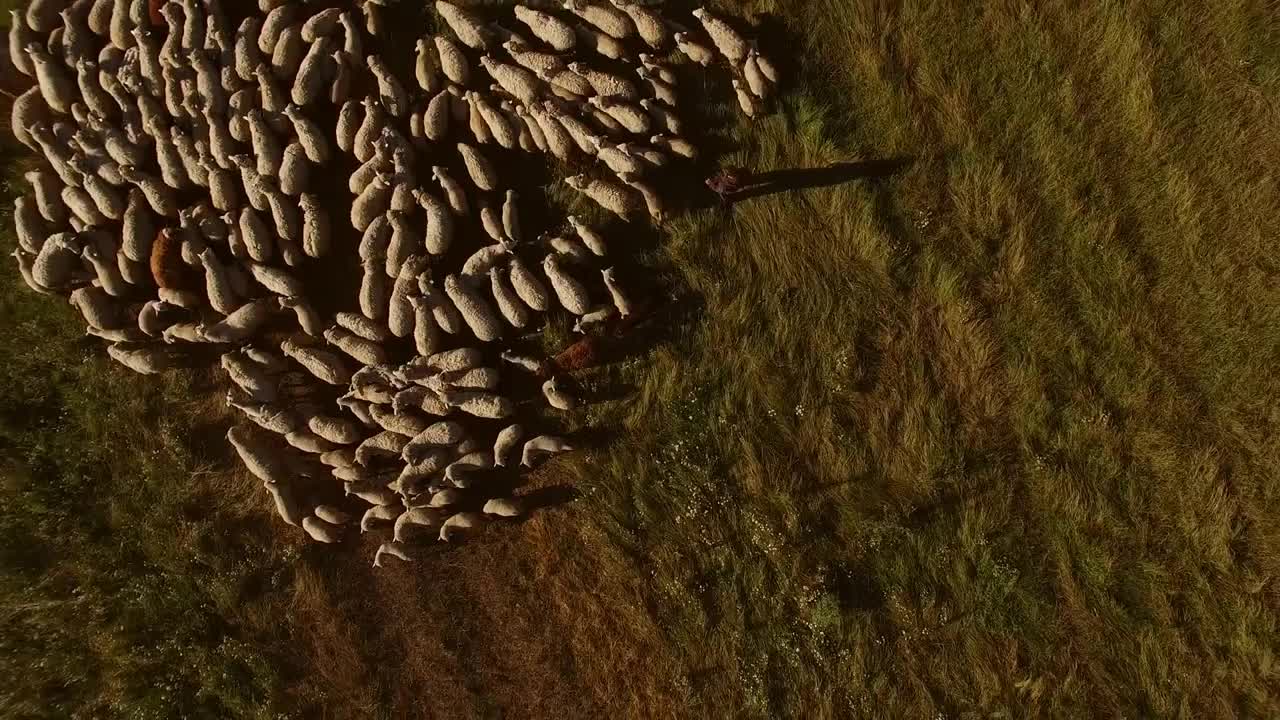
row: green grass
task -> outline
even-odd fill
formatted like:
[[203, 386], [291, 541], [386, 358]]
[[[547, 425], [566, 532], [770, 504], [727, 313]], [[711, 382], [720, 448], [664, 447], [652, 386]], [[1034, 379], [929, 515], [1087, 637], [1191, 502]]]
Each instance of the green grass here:
[[1280, 445], [1274, 434], [1280, 347], [1276, 162], [1279, 158], [1280, 20], [1261, 2], [1192, 7], [1173, 2], [1003, 4], [760, 0], [734, 6], [768, 25], [794, 82], [779, 114], [752, 124], [733, 119], [722, 134], [740, 144], [724, 161], [761, 169], [813, 166], [836, 160], [912, 156], [913, 165], [893, 178], [756, 199], [729, 212], [705, 211], [674, 220], [659, 252], [646, 255], [696, 311], [649, 351], [581, 378], [589, 388], [633, 387], [627, 398], [594, 406], [572, 422], [618, 430], [612, 443], [551, 465], [536, 483], [573, 482], [583, 497], [458, 551], [432, 554], [416, 566], [374, 575], [366, 566], [369, 545], [324, 555], [281, 537], [250, 482], [218, 473], [230, 466], [202, 400], [206, 380], [141, 380], [109, 367], [67, 307], [27, 294], [10, 271], [0, 292], [2, 419], [4, 668], [16, 681], [0, 699], [13, 716], [188, 715], [227, 717], [327, 710], [331, 716], [830, 717], [1266, 717], [1278, 713]]

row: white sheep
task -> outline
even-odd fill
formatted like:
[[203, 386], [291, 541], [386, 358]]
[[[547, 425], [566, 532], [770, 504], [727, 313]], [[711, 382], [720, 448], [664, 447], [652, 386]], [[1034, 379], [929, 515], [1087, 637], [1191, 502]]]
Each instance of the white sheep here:
[[397, 558], [405, 562], [415, 562], [414, 558], [410, 555], [407, 546], [402, 543], [392, 542], [381, 544], [376, 552], [373, 567], [382, 567], [382, 557], [386, 555]]
[[590, 311], [590, 298], [585, 288], [563, 268], [557, 255], [552, 253], [543, 259], [543, 269], [561, 305], [574, 314], [581, 315]]
[[353, 203], [350, 215], [351, 224], [357, 231], [364, 232], [376, 217], [384, 213], [389, 209], [393, 187], [392, 181], [393, 177], [389, 174], [379, 173], [373, 179], [363, 190]]
[[348, 445], [356, 443], [363, 439], [359, 430], [355, 424], [348, 420], [337, 417], [322, 415], [314, 415], [308, 421], [308, 426], [312, 432], [330, 442], [339, 445]]
[[50, 108], [59, 113], [65, 114], [69, 112], [78, 95], [78, 88], [67, 69], [36, 43], [32, 43], [27, 46], [27, 52], [32, 62], [37, 82], [41, 95]]
[[114, 254], [108, 258], [104, 258], [97, 247], [92, 244], [87, 244], [81, 254], [93, 267], [101, 287], [108, 294], [114, 297], [122, 297], [128, 294], [130, 290], [121, 273]]
[[591, 50], [609, 59], [620, 61], [625, 60], [629, 53], [625, 43], [593, 27], [579, 23], [574, 26], [578, 47]]
[[435, 196], [418, 187], [413, 192], [413, 197], [424, 210], [426, 217], [427, 228], [424, 239], [424, 244], [428, 252], [432, 255], [442, 255], [447, 252], [452, 243], [455, 230], [455, 219], [448, 205]]
[[447, 168], [435, 165], [432, 169], [432, 177], [441, 187], [444, 191], [451, 209], [459, 216], [466, 216], [469, 212], [469, 204], [464, 186], [454, 178]]
[[450, 274], [446, 279], [444, 286], [445, 292], [475, 337], [483, 342], [490, 342], [502, 337], [502, 327], [489, 303], [466, 280]]
[[[332, 232], [328, 213], [318, 195], [304, 193], [300, 196], [299, 203], [302, 214], [302, 250], [308, 257], [317, 258], [327, 255], [330, 249]], [[295, 144], [290, 147], [299, 147]]]
[[613, 4], [617, 6], [630, 17], [641, 39], [652, 49], [661, 50], [671, 42], [671, 34], [664, 19], [656, 12], [633, 0], [612, 0]]
[[226, 432], [226, 438], [236, 451], [243, 463], [250, 472], [269, 486], [287, 483], [290, 477], [285, 457], [271, 448], [256, 434], [241, 426], [234, 426]]
[[439, 328], [448, 334], [453, 335], [461, 333], [465, 327], [461, 315], [448, 295], [436, 287], [430, 277], [429, 273], [424, 273], [419, 279], [419, 291], [431, 305], [433, 316]]
[[291, 339], [287, 339], [281, 343], [281, 349], [287, 356], [291, 357], [317, 378], [327, 383], [335, 385], [345, 385], [349, 383], [351, 378], [351, 373], [341, 358], [334, 353], [326, 350], [300, 345]]
[[69, 302], [80, 311], [87, 325], [96, 328], [106, 330], [120, 327], [122, 323], [121, 314], [121, 308], [113, 298], [102, 288], [90, 285], [75, 290], [70, 293]]
[[221, 360], [221, 365], [233, 383], [248, 396], [259, 402], [266, 403], [274, 402], [278, 395], [277, 383], [270, 373], [259, 365], [234, 352], [229, 352], [222, 355]]
[[496, 172], [487, 158], [475, 148], [465, 143], [457, 143], [457, 149], [462, 158], [470, 177], [475, 185], [482, 190], [493, 191], [498, 188], [499, 182]]
[[643, 199], [637, 192], [609, 180], [589, 178], [583, 174], [566, 178], [566, 184], [585, 195], [603, 208], [626, 220], [631, 218], [639, 209]]
[[250, 272], [255, 280], [271, 292], [283, 297], [298, 296], [304, 294], [305, 286], [295, 277], [285, 270], [273, 266], [251, 261], [248, 265]]
[[572, 135], [566, 130], [562, 124], [543, 108], [531, 107], [526, 110], [531, 116], [541, 132], [548, 151], [559, 160], [566, 161], [572, 159], [579, 149]]
[[147, 375], [156, 374], [174, 366], [174, 358], [160, 349], [150, 348], [127, 349], [116, 345], [112, 345], [107, 348], [108, 355], [121, 364], [137, 373]]
[[465, 261], [461, 271], [462, 275], [468, 277], [477, 277], [487, 274], [489, 270], [500, 264], [511, 252], [504, 244], [496, 243], [481, 248], [476, 251]]
[[318, 455], [335, 449], [335, 445], [307, 428], [303, 428], [286, 434], [285, 439], [292, 447], [305, 453]]
[[482, 50], [489, 45], [490, 32], [480, 18], [468, 11], [452, 3], [438, 0], [435, 4], [436, 10], [458, 37], [459, 41], [473, 49]]
[[412, 437], [409, 444], [415, 446], [444, 446], [455, 445], [467, 438], [467, 432], [462, 425], [453, 421], [443, 420], [431, 424]]
[[365, 438], [356, 449], [356, 461], [363, 465], [369, 465], [371, 461], [385, 457], [397, 457], [408, 443], [409, 438], [391, 430], [384, 430], [374, 436]]
[[501, 355], [501, 359], [506, 362], [521, 368], [536, 375], [543, 375], [546, 370], [546, 363], [538, 359], [513, 353], [505, 350]]
[[401, 118], [406, 117], [409, 111], [409, 98], [408, 94], [403, 86], [383, 59], [378, 54], [370, 54], [366, 59], [366, 64], [375, 80], [382, 105], [392, 117]]
[[354, 312], [340, 312], [335, 315], [335, 319], [339, 326], [367, 340], [380, 343], [389, 340], [392, 336], [388, 329], [382, 324], [362, 314]]
[[328, 544], [339, 543], [341, 539], [340, 526], [316, 516], [306, 516], [301, 520], [302, 528], [315, 541]]
[[416, 293], [418, 277], [428, 269], [429, 258], [425, 255], [413, 255], [405, 261], [394, 283], [388, 306], [387, 320], [389, 329], [394, 336], [399, 338], [408, 337], [415, 331], [415, 310], [409, 298]]
[[510, 262], [510, 279], [512, 287], [522, 302], [535, 311], [544, 312], [550, 308], [550, 297], [546, 287], [534, 272], [516, 255]]
[[341, 106], [335, 126], [335, 139], [337, 147], [344, 153], [354, 154], [356, 136], [363, 123], [362, 105], [358, 102], [353, 100], [347, 100]]
[[458, 488], [463, 489], [470, 487], [471, 483], [470, 476], [478, 471], [489, 469], [493, 467], [493, 460], [492, 453], [488, 451], [476, 451], [465, 455], [452, 462], [445, 468], [444, 479]]
[[490, 419], [501, 419], [509, 417], [515, 413], [515, 405], [509, 398], [489, 392], [466, 390], [442, 390], [440, 394], [441, 399], [451, 407], [469, 415], [476, 417]]
[[574, 49], [577, 44], [577, 35], [571, 25], [549, 14], [518, 4], [514, 8], [514, 17], [527, 26], [538, 39], [554, 48], [557, 52], [563, 52]]
[[699, 8], [694, 10], [692, 14], [700, 21], [710, 38], [720, 53], [736, 66], [742, 64], [747, 58], [749, 46], [739, 33], [728, 24], [710, 13], [704, 8]]
[[461, 512], [451, 516], [441, 525], [439, 537], [442, 542], [450, 542], [462, 531], [476, 527], [483, 522], [484, 516], [478, 513], [470, 512]]
[[495, 267], [489, 270], [491, 291], [500, 312], [503, 316], [514, 328], [525, 328], [530, 323], [526, 305], [512, 286], [505, 269], [499, 267]]
[[360, 311], [370, 318], [380, 320], [387, 318], [392, 288], [385, 272], [383, 260], [376, 258], [371, 258], [360, 263], [365, 273], [361, 275], [360, 288]]
[[376, 261], [385, 257], [388, 251], [392, 230], [388, 214], [384, 214], [375, 218], [365, 230], [358, 248], [358, 255], [361, 261]]
[[376, 141], [381, 135], [387, 124], [384, 111], [376, 99], [367, 97], [360, 102], [364, 107], [364, 116], [354, 136], [353, 151], [358, 161], [364, 162], [374, 155]]
[[541, 435], [526, 441], [523, 447], [521, 464], [526, 467], [531, 467], [534, 459], [543, 454], [554, 454], [574, 450], [563, 438], [549, 435]]
[[283, 482], [264, 483], [264, 487], [272, 497], [278, 514], [288, 525], [301, 526], [303, 518], [291, 484]]
[[550, 406], [556, 409], [564, 411], [572, 410], [576, 407], [577, 403], [576, 399], [564, 391], [558, 386], [557, 378], [553, 377], [543, 383], [541, 388], [544, 396]]
[[370, 365], [378, 365], [386, 362], [386, 351], [380, 344], [370, 341], [340, 327], [335, 326], [324, 331], [323, 336], [329, 343], [363, 364]]
[[483, 507], [482, 512], [487, 515], [493, 515], [501, 517], [512, 518], [521, 516], [524, 511], [523, 505], [518, 500], [509, 498], [494, 498], [487, 501]]
[[583, 0], [564, 0], [565, 8], [602, 32], [618, 40], [625, 40], [636, 35], [636, 27], [627, 13], [603, 3], [594, 3]]
[[733, 78], [732, 82], [734, 89], [740, 108], [748, 118], [756, 118], [764, 111], [761, 102], [742, 81], [737, 78]]
[[444, 521], [439, 512], [430, 508], [412, 508], [403, 512], [397, 517], [394, 525], [393, 536], [396, 542], [402, 542], [408, 538], [411, 527], [437, 528]]
[[686, 32], [676, 32], [673, 37], [677, 45], [677, 49], [693, 62], [704, 67], [708, 67], [715, 63], [716, 55], [715, 51], [705, 45], [694, 40]]
[[367, 509], [361, 519], [360, 524], [361, 532], [365, 533], [374, 527], [375, 523], [395, 521], [404, 510], [403, 507], [399, 507], [394, 505], [387, 505], [383, 506], [375, 505]]
[[643, 198], [651, 218], [658, 223], [664, 222], [667, 216], [666, 203], [656, 189], [633, 173], [625, 172], [619, 175], [619, 179], [639, 192]]
[[395, 432], [410, 438], [415, 438], [421, 433], [427, 430], [430, 424], [428, 421], [410, 412], [396, 413], [393, 408], [375, 404], [370, 407], [370, 414], [377, 425], [388, 431]]
[[448, 133], [450, 113], [451, 95], [446, 91], [441, 91], [432, 97], [422, 115], [422, 133], [428, 140], [439, 141], [445, 138]]

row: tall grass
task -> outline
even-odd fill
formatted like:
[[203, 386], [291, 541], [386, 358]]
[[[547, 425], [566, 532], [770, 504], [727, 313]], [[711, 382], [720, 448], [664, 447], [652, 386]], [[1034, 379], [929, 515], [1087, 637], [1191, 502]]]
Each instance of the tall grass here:
[[[5, 285], [3, 456], [10, 462], [3, 514], [7, 670], [23, 678], [3, 701], [25, 713], [97, 715], [120, 699], [158, 714], [256, 715], [280, 709], [336, 717], [647, 717], [1268, 716], [1277, 713], [1278, 442], [1274, 434], [1280, 335], [1276, 247], [1280, 26], [1266, 3], [1002, 3], [721, 2], [768, 29], [761, 41], [788, 65], [792, 88], [776, 116], [750, 124], [712, 107], [729, 162], [763, 170], [867, 158], [912, 157], [895, 177], [771, 196], [674, 220], [659, 252], [644, 252], [688, 309], [648, 351], [583, 376], [583, 386], [612, 398], [568, 422], [612, 431], [601, 444], [539, 472], [534, 489], [574, 484], [579, 500], [386, 574], [365, 566], [372, 539], [336, 556], [277, 539], [250, 484], [227, 474], [223, 450], [187, 436], [205, 380], [164, 379], [161, 386], [123, 376], [80, 342], [69, 310]], [[48, 673], [21, 675], [22, 663], [47, 656]], [[728, 103], [722, 83], [704, 89]]]

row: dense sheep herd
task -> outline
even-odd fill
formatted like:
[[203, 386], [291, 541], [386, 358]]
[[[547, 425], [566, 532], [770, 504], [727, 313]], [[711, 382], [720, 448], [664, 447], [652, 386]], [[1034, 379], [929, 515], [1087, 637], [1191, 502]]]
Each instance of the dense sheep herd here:
[[[511, 352], [511, 339], [537, 330], [548, 313], [570, 313], [579, 332], [592, 332], [634, 314], [640, 303], [621, 282], [604, 231], [573, 215], [554, 238], [525, 225], [535, 195], [502, 167], [505, 154], [541, 155], [577, 172], [563, 182], [622, 221], [663, 220], [670, 212], [661, 177], [688, 167], [698, 152], [683, 128], [677, 64], [729, 67], [739, 106], [749, 117], [760, 113], [778, 81], [778, 71], [730, 23], [702, 9], [680, 22], [652, 2], [567, 0], [562, 7], [434, 2], [438, 30], [400, 53], [389, 44], [391, 0], [352, 3], [192, 0], [36, 0], [14, 17], [8, 40], [12, 65], [35, 82], [12, 104], [12, 133], [47, 162], [25, 174], [31, 189], [14, 203], [18, 268], [33, 291], [68, 296], [113, 359], [140, 374], [157, 374], [211, 349], [232, 383], [226, 401], [248, 420], [226, 434], [244, 464], [263, 484], [281, 518], [321, 544], [339, 542], [356, 523], [362, 532], [389, 526], [391, 535], [374, 556], [413, 559], [412, 543], [425, 537], [447, 542], [488, 519], [518, 517], [528, 509], [496, 478], [572, 448], [568, 441], [515, 423], [518, 407], [537, 402], [564, 412], [578, 404], [555, 361]], [[336, 195], [329, 177], [356, 168]]]

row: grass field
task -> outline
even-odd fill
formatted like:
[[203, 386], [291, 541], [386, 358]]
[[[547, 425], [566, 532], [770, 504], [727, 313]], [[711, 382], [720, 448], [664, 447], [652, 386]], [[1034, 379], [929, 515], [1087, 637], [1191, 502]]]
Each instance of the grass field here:
[[736, 2], [733, 6], [768, 29], [764, 41], [787, 64], [792, 86], [778, 114], [756, 123], [727, 119], [724, 162], [762, 169], [809, 167], [847, 159], [910, 158], [895, 176], [766, 197], [678, 218], [646, 261], [676, 287], [681, 312], [646, 350], [580, 379], [611, 397], [573, 420], [609, 438], [540, 472], [537, 488], [574, 487], [578, 499], [406, 567], [369, 569], [373, 539], [328, 554], [283, 533], [251, 481], [232, 470], [210, 376], [137, 377], [110, 365], [71, 308], [27, 292], [9, 263], [0, 278], [0, 476], [0, 666], [5, 717], [1094, 717], [1260, 718], [1280, 714], [1280, 414], [1280, 260], [1280, 183], [1280, 19], [1267, 3], [881, 1]]

